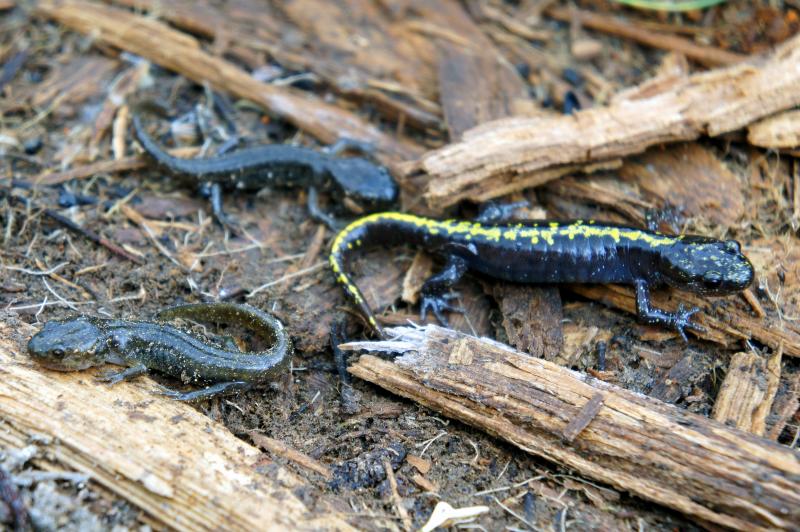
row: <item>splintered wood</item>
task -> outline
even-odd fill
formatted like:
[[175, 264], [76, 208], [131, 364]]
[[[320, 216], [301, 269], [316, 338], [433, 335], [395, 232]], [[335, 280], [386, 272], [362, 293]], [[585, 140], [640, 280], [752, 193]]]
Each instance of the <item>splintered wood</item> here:
[[562, 175], [564, 168], [602, 163], [642, 151], [655, 144], [695, 139], [704, 134], [714, 136], [737, 130], [757, 120], [800, 104], [800, 36], [796, 36], [781, 45], [767, 58], [680, 78], [652, 93], [638, 94], [635, 98], [615, 100], [610, 106], [590, 109], [566, 116], [513, 117], [486, 123], [466, 132], [462, 140], [425, 154], [417, 165], [431, 176], [424, 196], [431, 208], [444, 208], [465, 199], [479, 201], [506, 194], [524, 187], [536, 186]]
[[[488, 339], [479, 339], [433, 325], [422, 329], [398, 328], [389, 333], [398, 336], [389, 342], [352, 342], [342, 348], [369, 352], [349, 369], [352, 374], [453, 418], [486, 431], [508, 441], [527, 452], [568, 467], [585, 476], [670, 507], [702, 521], [739, 529], [794, 529], [800, 520], [800, 458], [790, 448], [589, 377], [544, 360], [532, 358]], [[403, 354], [392, 362], [371, 355], [388, 351]]]
[[753, 352], [739, 352], [731, 358], [728, 371], [715, 401], [712, 417], [717, 421], [763, 436], [766, 429], [766, 419], [770, 411], [779, 385], [781, 365], [781, 354], [780, 350], [767, 359]]
[[3, 422], [0, 443], [3, 447], [22, 447], [32, 437], [52, 441], [46, 452], [61, 467], [78, 471], [147, 514], [152, 521], [165, 529], [188, 530], [348, 530], [352, 529], [333, 511], [314, 516], [290, 489], [302, 484], [286, 471], [282, 479], [272, 479], [256, 473], [253, 466], [262, 455], [256, 448], [238, 439], [226, 429], [190, 406], [153, 393], [158, 385], [146, 378], [114, 386], [113, 391], [86, 372], [63, 373], [43, 370], [22, 353], [25, 338], [7, 322], [0, 322], [0, 363], [4, 374], [0, 382], [0, 418]]

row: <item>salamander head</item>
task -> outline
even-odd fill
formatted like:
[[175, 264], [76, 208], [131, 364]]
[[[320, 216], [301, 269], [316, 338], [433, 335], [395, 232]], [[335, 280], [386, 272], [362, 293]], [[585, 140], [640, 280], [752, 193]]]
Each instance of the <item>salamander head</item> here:
[[743, 290], [751, 284], [754, 276], [754, 270], [748, 259], [742, 254], [740, 245], [736, 240], [721, 241], [706, 237], [686, 235], [660, 254], [659, 272], [667, 284], [677, 288], [703, 294], [716, 295], [730, 294]]
[[390, 208], [398, 199], [398, 188], [397, 184], [386, 168], [375, 164], [366, 159], [357, 157], [337, 158], [330, 168], [330, 172], [336, 186], [342, 193], [355, 201], [369, 211], [384, 210]]
[[87, 317], [80, 317], [61, 321], [48, 321], [37, 334], [32, 337], [28, 345], [29, 354], [38, 362], [47, 368], [62, 371], [82, 370], [92, 366], [104, 363], [107, 357], [108, 346], [105, 340], [106, 335], [96, 321]]

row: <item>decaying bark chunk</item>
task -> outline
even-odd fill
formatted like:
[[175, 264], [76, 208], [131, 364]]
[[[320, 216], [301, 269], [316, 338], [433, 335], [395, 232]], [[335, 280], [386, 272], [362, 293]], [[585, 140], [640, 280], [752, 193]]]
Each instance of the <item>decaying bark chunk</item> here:
[[780, 350], [768, 360], [756, 353], [749, 351], [735, 354], [731, 359], [728, 371], [717, 396], [712, 415], [715, 420], [758, 435], [763, 437], [766, 427], [766, 419], [771, 409], [780, 378]]

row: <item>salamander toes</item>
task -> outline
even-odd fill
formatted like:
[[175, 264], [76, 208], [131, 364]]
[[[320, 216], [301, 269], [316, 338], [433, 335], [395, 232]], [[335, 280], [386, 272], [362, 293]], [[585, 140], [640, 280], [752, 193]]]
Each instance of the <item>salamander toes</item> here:
[[688, 343], [688, 339], [685, 332], [687, 328], [701, 333], [706, 332], [705, 328], [695, 323], [691, 320], [691, 316], [698, 312], [701, 308], [695, 307], [687, 309], [681, 304], [678, 308], [677, 312], [674, 317], [673, 326], [680, 334], [684, 341]]
[[420, 310], [420, 319], [424, 322], [429, 310], [433, 313], [439, 323], [445, 327], [449, 327], [449, 323], [444, 314], [445, 311], [452, 312], [463, 313], [464, 309], [458, 306], [453, 305], [447, 301], [460, 297], [458, 293], [445, 293], [447, 294], [423, 295]]

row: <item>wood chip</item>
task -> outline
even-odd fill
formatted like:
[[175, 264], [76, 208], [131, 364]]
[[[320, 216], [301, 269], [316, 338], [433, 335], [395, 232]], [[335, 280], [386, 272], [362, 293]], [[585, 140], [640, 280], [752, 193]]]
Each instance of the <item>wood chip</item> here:
[[406, 461], [415, 468], [423, 475], [427, 475], [431, 468], [432, 464], [429, 460], [409, 453], [406, 457]]
[[766, 427], [766, 419], [771, 410], [780, 379], [780, 370], [781, 352], [777, 352], [767, 360], [759, 354], [749, 351], [737, 353], [731, 358], [729, 368], [716, 399], [712, 413], [715, 420], [758, 435], [763, 437]]
[[[800, 464], [793, 450], [642, 395], [591, 378], [549, 362], [520, 353], [489, 339], [471, 339], [472, 364], [462, 365], [448, 363], [463, 334], [431, 325], [423, 329], [402, 328], [388, 332], [403, 339], [386, 348], [402, 355], [390, 361], [372, 355], [383, 352], [382, 342], [355, 342], [341, 346], [346, 349], [367, 351], [349, 370], [353, 374], [446, 415], [505, 439], [524, 451], [572, 469], [577, 473], [687, 514], [693, 518], [732, 528], [765, 528], [792, 529], [800, 519]], [[563, 430], [596, 393], [604, 396], [603, 406], [573, 445], [563, 441]], [[759, 498], [752, 498], [752, 490], [758, 490]]]
[[759, 147], [776, 149], [781, 148], [793, 148], [800, 147], [800, 110], [794, 110], [781, 113], [752, 124], [748, 128], [748, 141], [752, 144]]
[[591, 397], [584, 406], [572, 420], [564, 428], [562, 433], [563, 437], [567, 442], [572, 443], [575, 439], [591, 422], [598, 414], [603, 405], [604, 397], [600, 392]]

